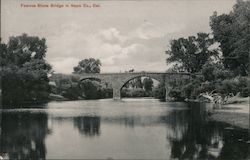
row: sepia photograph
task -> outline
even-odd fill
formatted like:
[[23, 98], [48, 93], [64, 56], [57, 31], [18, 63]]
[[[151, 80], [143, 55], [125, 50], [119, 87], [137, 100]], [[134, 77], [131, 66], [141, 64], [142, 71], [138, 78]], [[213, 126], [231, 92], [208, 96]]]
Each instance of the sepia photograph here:
[[100, 160], [214, 160], [250, 160], [249, 98], [250, 92], [250, 0], [0, 0], [0, 131], [0, 160], [54, 160], [58, 159], [83, 160], [87, 159]]

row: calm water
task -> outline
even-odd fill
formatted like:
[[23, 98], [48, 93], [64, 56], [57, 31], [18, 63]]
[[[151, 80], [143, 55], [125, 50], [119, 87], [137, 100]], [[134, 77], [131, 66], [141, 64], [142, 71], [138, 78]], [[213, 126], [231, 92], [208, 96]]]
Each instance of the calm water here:
[[219, 122], [208, 121], [207, 107], [196, 104], [174, 103], [161, 102], [154, 99], [126, 99], [122, 101], [103, 100], [61, 102], [52, 102], [40, 107], [39, 109], [22, 109], [6, 110], [2, 111], [2, 126], [1, 145], [0, 155], [5, 158], [34, 159], [40, 158], [53, 159], [245, 159], [249, 158], [249, 152], [248, 135], [247, 130], [237, 129]]

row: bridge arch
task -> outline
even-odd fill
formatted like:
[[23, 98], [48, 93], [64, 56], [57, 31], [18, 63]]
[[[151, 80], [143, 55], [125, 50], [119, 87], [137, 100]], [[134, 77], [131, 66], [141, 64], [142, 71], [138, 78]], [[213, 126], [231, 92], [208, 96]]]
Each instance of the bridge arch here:
[[128, 77], [123, 80], [123, 85], [120, 87], [124, 87], [125, 84], [130, 81], [137, 78], [141, 77], [145, 77], [157, 80], [158, 81], [163, 83], [164, 81], [165, 80], [161, 77], [159, 76], [155, 76], [144, 74], [146, 75], [141, 74], [143, 75], [136, 75]]
[[86, 80], [90, 80], [99, 81], [101, 82], [102, 80], [99, 78], [93, 77], [88, 77], [80, 79], [80, 82], [82, 82]]
[[124, 80], [123, 79], [123, 84], [121, 85], [119, 89], [121, 94], [120, 96], [121, 96], [120, 98], [122, 98], [122, 89], [124, 88], [126, 84], [127, 84], [131, 81], [136, 79], [139, 78], [145, 77], [146, 78], [150, 78], [154, 80], [155, 80], [160, 83], [164, 83], [164, 79], [163, 78], [158, 76], [144, 75], [137, 75], [129, 77]]
[[154, 79], [160, 82], [160, 83], [164, 83], [165, 85], [164, 81], [165, 83], [165, 75], [163, 74], [147, 73], [129, 73], [131, 74], [126, 74], [126, 76], [121, 77], [117, 79], [117, 82], [112, 86], [114, 87], [113, 90], [113, 98], [116, 99], [121, 99], [121, 91], [125, 84], [134, 79], [140, 77], [146, 77]]
[[79, 74], [73, 76], [78, 76], [80, 81], [84, 80], [85, 79], [100, 79], [102, 83], [103, 82], [110, 84], [113, 89], [113, 99], [121, 99], [121, 90], [124, 85], [129, 81], [138, 77], [148, 77], [156, 80], [163, 83], [165, 85], [166, 95], [167, 97], [168, 93], [167, 93], [170, 89], [169, 81], [170, 82], [171, 80], [187, 77], [185, 76], [189, 77], [191, 76], [187, 73], [171, 73], [153, 72], [135, 72], [131, 73], [100, 73], [102, 74], [97, 73]]

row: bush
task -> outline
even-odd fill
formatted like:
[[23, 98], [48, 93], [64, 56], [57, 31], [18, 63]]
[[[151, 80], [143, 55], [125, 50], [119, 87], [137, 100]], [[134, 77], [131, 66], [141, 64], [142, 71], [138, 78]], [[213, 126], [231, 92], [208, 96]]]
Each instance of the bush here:
[[158, 99], [165, 100], [166, 98], [166, 93], [165, 84], [164, 83], [160, 83], [153, 91], [153, 96]]
[[234, 95], [238, 92], [239, 92], [237, 81], [233, 79], [228, 79], [224, 80], [220, 83], [218, 83], [216, 89], [217, 87], [217, 92], [222, 94], [227, 95], [230, 93], [233, 93]]
[[207, 64], [203, 65], [201, 72], [204, 77], [204, 80], [207, 81], [214, 81], [220, 79], [222, 80], [231, 78], [233, 77], [233, 73], [226, 69], [224, 67], [221, 63], [205, 63]]
[[121, 96], [124, 97], [148, 97], [152, 96], [152, 92], [146, 91], [141, 88], [130, 89], [124, 88], [121, 90]]
[[244, 87], [246, 88], [242, 88], [240, 94], [242, 97], [246, 97], [250, 96], [249, 92], [250, 94], [249, 89], [249, 87]]
[[72, 86], [67, 89], [65, 90], [67, 91], [62, 92], [62, 96], [69, 99], [74, 100], [80, 99], [79, 98], [81, 95], [81, 90], [79, 86]]
[[245, 77], [239, 76], [238, 78], [237, 76], [238, 82], [238, 88], [241, 96], [246, 97], [248, 97], [250, 94], [249, 90], [250, 84], [250, 79], [249, 77]]
[[113, 96], [113, 89], [111, 88], [100, 88], [98, 91], [98, 97], [101, 98], [112, 98]]
[[98, 99], [100, 95], [98, 92], [100, 92], [101, 85], [98, 82], [89, 80], [86, 80], [82, 82], [80, 86], [81, 86], [82, 90], [84, 93], [86, 99]]
[[179, 101], [183, 101], [185, 99], [182, 94], [182, 91], [178, 89], [173, 89], [169, 92], [169, 96], [174, 98], [174, 100]]

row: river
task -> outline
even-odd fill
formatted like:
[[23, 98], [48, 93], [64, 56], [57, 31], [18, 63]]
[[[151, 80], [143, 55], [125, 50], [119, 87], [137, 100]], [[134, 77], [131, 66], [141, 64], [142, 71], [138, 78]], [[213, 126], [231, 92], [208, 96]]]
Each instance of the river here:
[[161, 102], [156, 99], [124, 99], [121, 101], [114, 101], [110, 99], [101, 100], [52, 102], [42, 105], [33, 106], [28, 108], [17, 109], [1, 110], [2, 114], [0, 156], [7, 159], [17, 158], [18, 159], [36, 159], [40, 158], [45, 159], [245, 159], [249, 158], [249, 153], [248, 134], [247, 130], [236, 128], [220, 122], [210, 121], [208, 117], [209, 113], [207, 112], [211, 107], [204, 104], [191, 103]]

